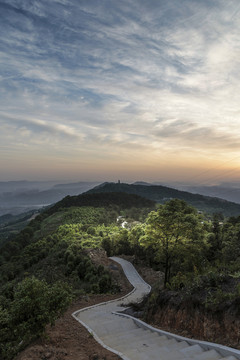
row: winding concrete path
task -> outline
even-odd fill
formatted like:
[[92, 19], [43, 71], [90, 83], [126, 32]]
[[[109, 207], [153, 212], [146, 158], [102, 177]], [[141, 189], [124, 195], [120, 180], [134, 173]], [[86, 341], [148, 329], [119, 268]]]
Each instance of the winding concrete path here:
[[72, 316], [88, 329], [99, 343], [106, 348], [117, 354], [124, 360], [177, 360], [217, 360], [233, 360], [240, 359], [240, 351], [220, 345], [185, 338], [156, 329], [141, 321], [128, 315], [122, 314], [123, 308], [134, 302], [138, 302], [151, 291], [151, 287], [142, 279], [132, 264], [127, 261], [116, 257], [110, 258], [119, 263], [122, 267], [125, 274], [130, 282], [134, 286], [134, 290], [124, 297], [119, 299], [96, 305], [76, 311]]

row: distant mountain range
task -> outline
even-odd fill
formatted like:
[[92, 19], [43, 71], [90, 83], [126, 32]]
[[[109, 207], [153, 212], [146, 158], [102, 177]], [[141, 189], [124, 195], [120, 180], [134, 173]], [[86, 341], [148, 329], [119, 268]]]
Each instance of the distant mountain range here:
[[[200, 211], [210, 214], [217, 213], [221, 213], [225, 216], [240, 216], [240, 204], [228, 201], [218, 198], [195, 194], [160, 185], [154, 185], [143, 182], [137, 182], [133, 184], [119, 183], [111, 183], [105, 182], [94, 187], [88, 190], [94, 183], [83, 183], [55, 184], [50, 190], [35, 191], [31, 189], [10, 193], [8, 198], [12, 197], [13, 207], [9, 206], [9, 212], [2, 213], [0, 208], [0, 243], [6, 241], [7, 237], [18, 232], [28, 224], [28, 222], [36, 216], [38, 212], [30, 210], [37, 207], [36, 202], [41, 202], [44, 206], [44, 201], [49, 204], [54, 204], [44, 211], [52, 214], [60, 208], [86, 206], [103, 206], [108, 207], [114, 204], [127, 208], [132, 207], [144, 207], [153, 208], [155, 203], [163, 203], [173, 198], [182, 199], [196, 208]], [[14, 200], [22, 200], [25, 205], [14, 208]], [[7, 197], [5, 193], [1, 198]]]
[[53, 204], [68, 195], [77, 195], [82, 193], [90, 189], [100, 183], [98, 182], [82, 182], [62, 184], [56, 184], [56, 182], [50, 182], [18, 181], [11, 181], [9, 182], [0, 182], [0, 216], [9, 213], [16, 215], [33, 209], [37, 209], [47, 205]]
[[239, 204], [225, 200], [219, 198], [206, 196], [198, 194], [193, 194], [189, 192], [179, 190], [164, 186], [147, 184], [142, 185], [142, 182], [138, 182], [133, 184], [117, 183], [105, 183], [100, 185], [86, 192], [89, 193], [99, 193], [120, 192], [138, 195], [154, 201], [160, 203], [164, 203], [164, 202], [173, 198], [178, 198], [183, 200], [195, 207], [200, 211], [206, 212], [211, 214], [214, 213], [221, 213], [226, 216], [240, 216], [240, 204]]
[[231, 187], [223, 184], [222, 185], [202, 186], [184, 185], [177, 187], [180, 190], [187, 191], [192, 193], [204, 195], [213, 197], [217, 197], [223, 199], [233, 202], [238, 203], [240, 203], [240, 188], [235, 187]]
[[[143, 181], [138, 181], [132, 184], [114, 183], [107, 182], [102, 184], [99, 182], [77, 182], [64, 184], [51, 181], [25, 181], [20, 181], [0, 182], [0, 215], [9, 214], [17, 215], [34, 209], [38, 209], [44, 206], [55, 203], [68, 195], [73, 196], [78, 195], [90, 190], [94, 192], [99, 191], [119, 191], [136, 194], [158, 202], [163, 202], [167, 199], [176, 197], [184, 199], [199, 209], [208, 212], [223, 212], [226, 216], [239, 213], [240, 205], [240, 184], [236, 183], [227, 183], [220, 186], [192, 186], [173, 182], [171, 186], [148, 183]], [[229, 201], [221, 200], [222, 198]]]

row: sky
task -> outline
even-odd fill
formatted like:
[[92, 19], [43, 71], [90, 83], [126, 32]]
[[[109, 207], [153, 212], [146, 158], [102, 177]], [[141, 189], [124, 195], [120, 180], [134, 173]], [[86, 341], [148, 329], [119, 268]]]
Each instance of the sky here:
[[240, 4], [239, 0], [31, 0], [0, 0], [0, 181], [27, 179], [31, 180], [116, 181], [193, 181], [200, 183], [227, 180], [240, 181], [240, 19]]

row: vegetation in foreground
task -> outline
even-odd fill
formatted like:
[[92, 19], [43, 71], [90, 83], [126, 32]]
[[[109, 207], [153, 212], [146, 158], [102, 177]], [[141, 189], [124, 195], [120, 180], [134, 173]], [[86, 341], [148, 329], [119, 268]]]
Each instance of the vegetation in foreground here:
[[94, 263], [91, 257], [92, 249], [101, 249], [104, 242], [114, 238], [119, 231], [117, 220], [119, 215], [143, 220], [150, 209], [154, 207], [154, 203], [136, 196], [125, 196], [121, 194], [110, 195], [110, 196], [95, 195], [66, 198], [52, 208], [42, 213], [29, 223], [25, 229], [2, 245], [0, 255], [0, 358], [11, 359], [22, 349], [36, 338], [43, 335], [47, 324], [52, 324], [66, 310], [73, 298], [81, 294], [98, 293], [115, 293], [119, 291], [118, 284], [114, 283], [109, 271], [103, 265]]
[[[136, 261], [140, 260], [149, 266], [164, 272], [164, 287], [185, 296], [196, 293], [201, 289], [206, 295], [202, 302], [208, 309], [223, 301], [239, 303], [240, 253], [240, 217], [223, 218], [219, 213], [212, 216], [202, 214], [182, 200], [173, 199], [158, 207], [151, 201], [132, 195], [110, 193], [112, 194], [92, 194], [66, 198], [31, 221], [28, 226], [12, 239], [5, 243], [0, 250], [0, 335], [1, 339], [0, 356], [4, 359], [10, 359], [35, 338], [43, 334], [46, 324], [53, 324], [55, 320], [67, 307], [73, 298], [79, 294], [117, 292], [119, 287], [113, 281], [107, 268], [95, 264], [90, 257], [90, 249], [104, 249], [108, 255], [134, 255]], [[156, 306], [159, 293], [158, 286], [150, 298], [151, 306]], [[231, 287], [226, 286], [230, 283]]]

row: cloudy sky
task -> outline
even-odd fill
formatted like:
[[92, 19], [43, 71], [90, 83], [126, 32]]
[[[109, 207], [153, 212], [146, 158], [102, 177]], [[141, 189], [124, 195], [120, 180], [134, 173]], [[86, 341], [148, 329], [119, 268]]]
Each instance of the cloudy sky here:
[[206, 181], [210, 179], [240, 179], [240, 78], [240, 0], [33, 0], [0, 0], [0, 180], [34, 179], [39, 180], [120, 180], [127, 181], [142, 180], [149, 181], [186, 180]]

